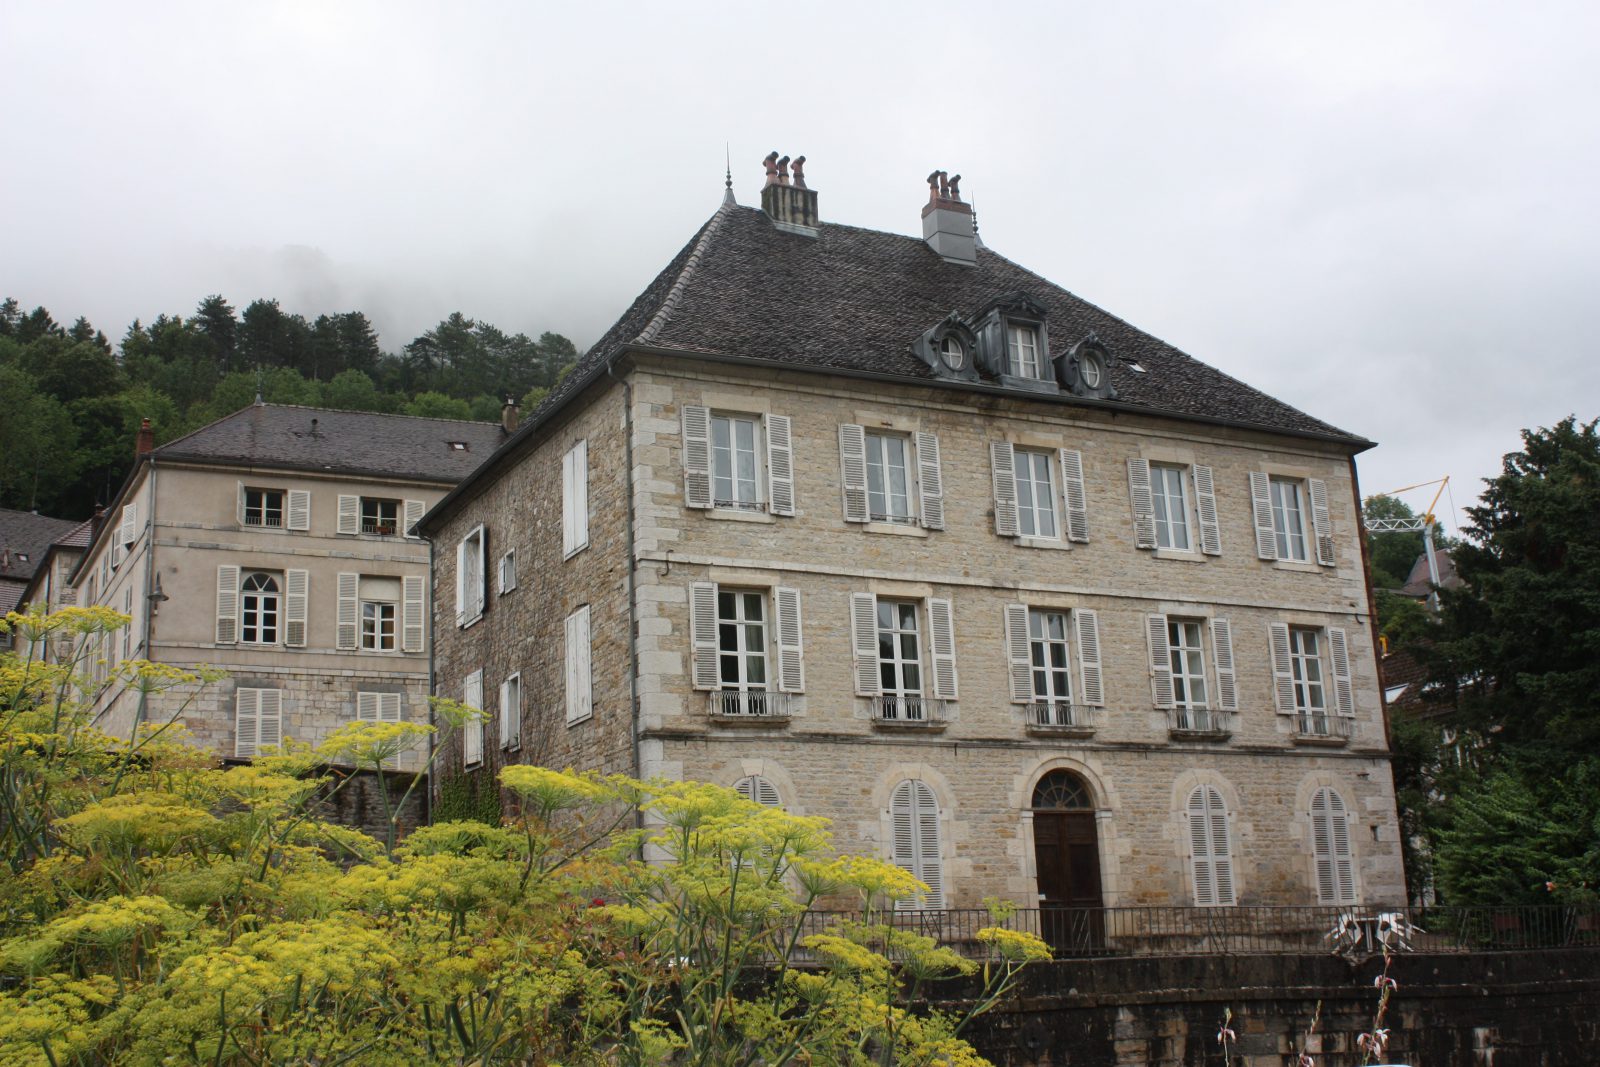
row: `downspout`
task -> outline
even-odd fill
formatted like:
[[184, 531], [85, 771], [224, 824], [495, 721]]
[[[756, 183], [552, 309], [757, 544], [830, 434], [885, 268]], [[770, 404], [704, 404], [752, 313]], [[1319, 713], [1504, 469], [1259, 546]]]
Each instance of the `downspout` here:
[[[154, 564], [157, 497], [157, 477], [156, 462], [153, 454], [149, 454], [149, 514], [147, 520], [146, 549], [146, 562], [144, 580], [143, 630], [143, 659], [153, 662], [153, 625], [155, 614], [152, 579], [155, 572]], [[146, 718], [148, 694], [142, 687], [129, 739], [131, 743], [135, 739]]]
[[[618, 378], [614, 371], [615, 355], [605, 363], [607, 375], [622, 386], [624, 406], [625, 477], [627, 481], [626, 535], [627, 571], [626, 591], [628, 604], [629, 647], [630, 651], [629, 682], [631, 713], [630, 727], [633, 777], [638, 780], [642, 772], [640, 733], [640, 700], [638, 690], [638, 673], [639, 661], [636, 592], [635, 488], [634, 483], [632, 402], [631, 382], [626, 378]], [[643, 827], [643, 812], [635, 809], [635, 825]]]
[[[428, 652], [427, 679], [427, 692], [429, 696], [435, 695], [435, 650], [433, 629], [434, 573], [434, 540], [430, 537], [427, 542], [428, 546], [427, 610], [425, 614], [425, 640]], [[428, 723], [433, 729], [428, 733], [427, 754], [425, 766], [429, 779], [423, 800], [423, 825], [432, 825], [434, 792], [436, 784], [434, 766], [437, 724], [431, 701], [428, 701]]]

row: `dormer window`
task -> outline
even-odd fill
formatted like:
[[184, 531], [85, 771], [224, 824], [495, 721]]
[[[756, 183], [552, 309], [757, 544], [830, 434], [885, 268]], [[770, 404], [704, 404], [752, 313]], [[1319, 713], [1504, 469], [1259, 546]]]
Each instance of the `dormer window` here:
[[977, 338], [968, 324], [957, 313], [951, 313], [916, 340], [912, 346], [915, 354], [939, 377], [971, 381], [977, 380], [978, 376], [974, 367], [975, 357], [979, 350]]
[[966, 361], [966, 350], [960, 339], [952, 334], [947, 334], [941, 341], [939, 351], [941, 360], [947, 368], [953, 371], [959, 371], [964, 369]]
[[1074, 395], [1102, 399], [1117, 399], [1119, 394], [1111, 382], [1111, 370], [1117, 359], [1092, 331], [1088, 336], [1073, 346], [1064, 358], [1062, 380]]
[[1042, 380], [1046, 378], [1043, 370], [1047, 363], [1040, 350], [1038, 329], [1033, 325], [1007, 321], [1006, 328], [1008, 364], [1007, 372], [1015, 376], [1035, 380]]

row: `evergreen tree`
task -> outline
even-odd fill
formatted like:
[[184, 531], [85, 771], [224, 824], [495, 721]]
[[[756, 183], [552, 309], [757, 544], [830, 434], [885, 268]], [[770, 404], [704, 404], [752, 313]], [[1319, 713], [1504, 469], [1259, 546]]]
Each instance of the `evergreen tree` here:
[[189, 323], [208, 343], [218, 376], [243, 368], [238, 350], [240, 326], [233, 307], [220, 295], [214, 294], [202, 299]]

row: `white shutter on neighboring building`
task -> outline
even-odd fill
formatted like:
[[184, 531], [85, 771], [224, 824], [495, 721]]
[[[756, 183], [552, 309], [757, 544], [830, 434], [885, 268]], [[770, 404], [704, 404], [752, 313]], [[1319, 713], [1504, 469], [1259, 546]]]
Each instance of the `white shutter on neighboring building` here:
[[216, 643], [221, 644], [235, 644], [238, 638], [238, 626], [240, 579], [240, 567], [232, 565], [218, 566], [216, 622]]
[[588, 718], [592, 713], [591, 642], [590, 606], [584, 605], [566, 619], [566, 674], [567, 678], [566, 717], [569, 724]]
[[466, 596], [467, 580], [466, 575], [468, 551], [466, 538], [457, 545], [455, 576], [455, 619], [457, 626], [463, 626], [466, 620]]
[[235, 694], [236, 710], [235, 733], [235, 757], [248, 758], [255, 755], [258, 734], [260, 699], [261, 690], [239, 688]]
[[943, 530], [945, 525], [944, 518], [941, 462], [938, 440], [936, 434], [918, 431], [914, 436], [917, 468], [921, 526], [928, 529]]
[[1086, 491], [1082, 455], [1080, 451], [1071, 449], [1060, 449], [1063, 496], [1065, 507], [1067, 537], [1071, 542], [1086, 543], [1090, 540], [1087, 516]]
[[1221, 710], [1230, 711], [1237, 710], [1238, 704], [1230, 621], [1223, 618], [1215, 618], [1210, 623], [1216, 679], [1217, 707]]
[[930, 787], [919, 779], [909, 779], [896, 786], [891, 799], [892, 862], [908, 872], [928, 886], [928, 892], [896, 902], [897, 909], [907, 910], [942, 907], [944, 898], [940, 822], [937, 801]]
[[878, 696], [881, 692], [878, 652], [876, 597], [870, 593], [852, 593], [851, 598], [851, 620], [856, 694], [862, 696]]
[[499, 697], [499, 742], [503, 750], [520, 750], [522, 714], [521, 673], [514, 673], [501, 683]]
[[359, 637], [359, 573], [339, 572], [337, 578], [336, 648], [342, 650], [352, 650], [357, 648]]
[[695, 509], [709, 509], [713, 507], [711, 476], [710, 409], [702, 406], [686, 405], [681, 409], [682, 461], [685, 481], [685, 507]]
[[1014, 448], [1010, 442], [996, 441], [990, 445], [994, 504], [995, 529], [997, 534], [1004, 537], [1017, 537], [1020, 530], [1018, 512]]
[[1196, 906], [1231, 906], [1236, 904], [1226, 809], [1219, 792], [1215, 787], [1207, 785], [1196, 788], [1190, 795], [1186, 806]]
[[781, 587], [774, 590], [775, 612], [777, 623], [778, 673], [779, 689], [783, 692], [796, 693], [804, 691], [804, 672], [801, 597], [799, 590]]
[[1272, 658], [1276, 710], [1278, 714], [1291, 715], [1295, 713], [1295, 694], [1288, 625], [1284, 623], [1271, 623], [1269, 627], [1269, 640]]
[[[466, 767], [471, 767], [481, 763], [483, 759], [484, 728], [481, 717], [475, 717], [462, 727], [463, 762]], [[482, 691], [482, 669], [465, 676], [463, 684], [463, 703], [475, 709], [481, 709], [483, 704]]]
[[717, 590], [716, 583], [691, 582], [689, 593], [690, 631], [692, 651], [692, 679], [694, 687], [699, 690], [715, 690], [720, 688], [720, 671], [718, 655]]
[[780, 807], [780, 799], [777, 789], [769, 779], [758, 775], [742, 777], [735, 784], [734, 789], [741, 797], [766, 807]]
[[401, 720], [402, 701], [401, 695], [396, 693], [357, 692], [357, 719], [361, 721], [390, 722], [397, 722]]
[[1028, 606], [1015, 602], [1004, 606], [1004, 629], [1008, 659], [1011, 702], [1027, 704], [1033, 701], [1031, 650]]
[[426, 502], [422, 500], [406, 499], [403, 505], [403, 525], [402, 532], [405, 536], [415, 538], [420, 537], [413, 529], [424, 515], [427, 508]]
[[841, 460], [841, 477], [844, 521], [864, 524], [869, 521], [864, 427], [857, 424], [841, 424], [839, 428], [839, 444]]
[[563, 510], [564, 556], [569, 557], [588, 545], [589, 539], [587, 441], [581, 439], [568, 450], [563, 459]]
[[772, 514], [787, 516], [794, 515], [796, 506], [791, 423], [790, 417], [770, 414], [766, 416], [767, 452], [769, 481], [768, 492], [769, 507]]
[[302, 531], [310, 530], [311, 493], [307, 490], [289, 490], [286, 495], [287, 500], [286, 511], [286, 525], [289, 530]]
[[1312, 478], [1307, 482], [1310, 499], [1313, 531], [1316, 543], [1317, 557], [1319, 564], [1325, 566], [1335, 566], [1337, 561], [1331, 527], [1331, 520], [1327, 487], [1324, 480]]
[[1347, 636], [1343, 629], [1331, 628], [1327, 631], [1331, 662], [1336, 714], [1346, 717], [1353, 717], [1355, 713], [1353, 691], [1353, 684]]
[[1174, 692], [1171, 665], [1171, 652], [1169, 640], [1167, 615], [1150, 613], [1147, 617], [1147, 642], [1153, 703], [1156, 708], [1172, 708], [1174, 701]]
[[1265, 560], [1277, 560], [1277, 541], [1273, 521], [1270, 480], [1266, 472], [1250, 471], [1249, 476], [1258, 557]]
[[1336, 905], [1356, 903], [1353, 861], [1346, 810], [1342, 797], [1331, 788], [1322, 788], [1313, 797], [1311, 813], [1313, 857], [1320, 904]]
[[1195, 465], [1192, 469], [1200, 531], [1199, 546], [1203, 554], [1216, 556], [1221, 554], [1220, 539], [1220, 524], [1215, 494], [1214, 475], [1211, 466]]
[[423, 652], [425, 639], [425, 614], [426, 578], [420, 575], [403, 577], [402, 628], [402, 651], [407, 652]]
[[274, 748], [282, 744], [282, 691], [277, 689], [260, 690], [257, 751]]
[[1127, 461], [1129, 476], [1130, 494], [1136, 547], [1142, 549], [1153, 549], [1157, 547], [1154, 518], [1154, 510], [1149, 461], [1141, 458], [1132, 458]]
[[285, 645], [289, 647], [304, 647], [307, 643], [309, 583], [308, 571], [303, 569], [290, 569], [285, 571]]
[[954, 700], [958, 698], [958, 681], [955, 660], [953, 609], [951, 601], [947, 599], [933, 598], [928, 601], [928, 608], [933, 686], [933, 694], [937, 699]]
[[1091, 610], [1080, 609], [1072, 613], [1076, 624], [1083, 702], [1088, 705], [1099, 707], [1105, 704], [1100, 656], [1100, 643], [1097, 613]]
[[360, 533], [360, 497], [356, 495], [339, 494], [337, 500], [337, 521], [336, 532], [341, 535], [354, 535]]

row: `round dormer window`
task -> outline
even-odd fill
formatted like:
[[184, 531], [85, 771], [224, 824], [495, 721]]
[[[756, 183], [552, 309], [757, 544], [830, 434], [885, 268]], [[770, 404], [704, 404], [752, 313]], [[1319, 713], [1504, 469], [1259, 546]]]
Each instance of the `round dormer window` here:
[[939, 351], [942, 362], [952, 371], [959, 371], [964, 367], [966, 355], [965, 349], [959, 338], [952, 334], [948, 334], [941, 340]]
[[1100, 355], [1092, 350], [1083, 354], [1080, 360], [1080, 372], [1084, 385], [1090, 389], [1099, 389], [1103, 378], [1103, 367]]

